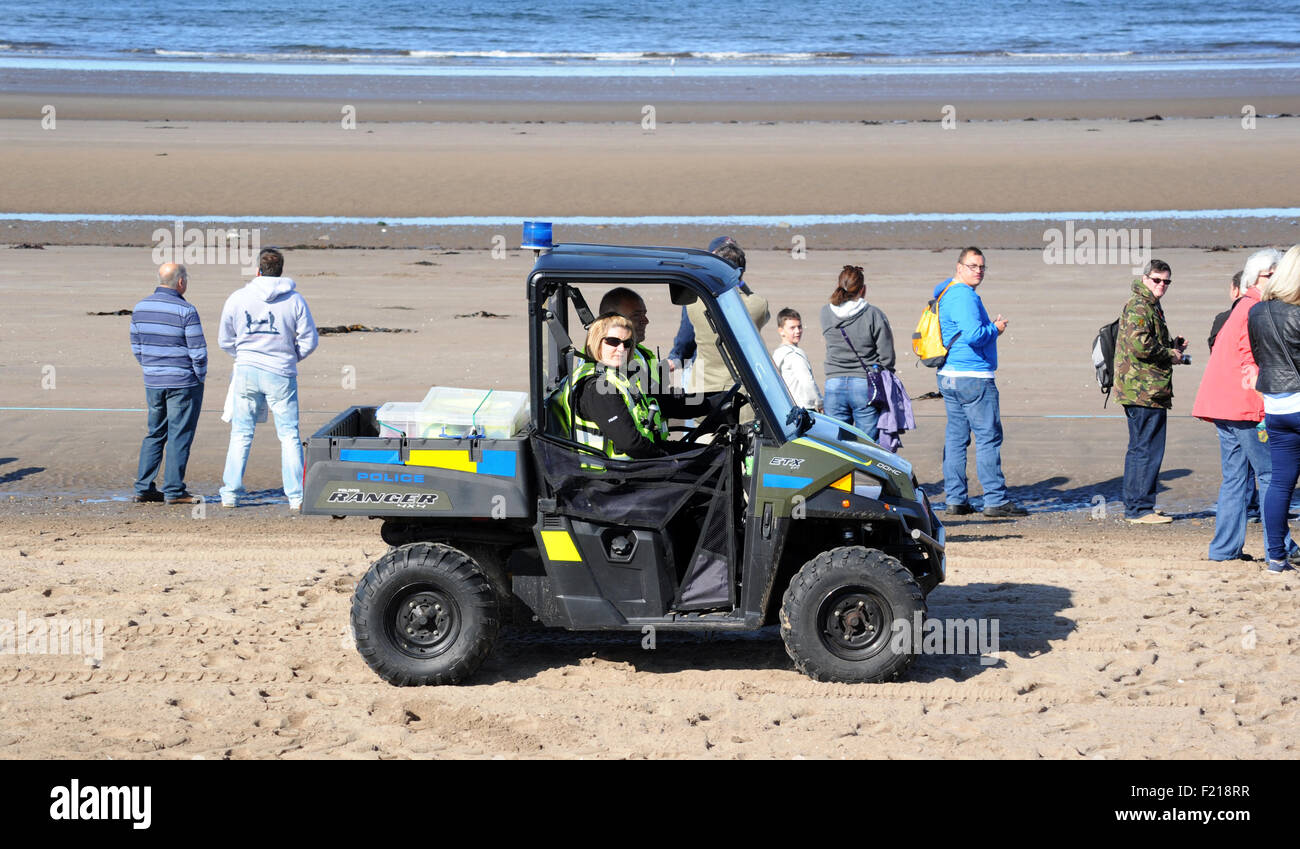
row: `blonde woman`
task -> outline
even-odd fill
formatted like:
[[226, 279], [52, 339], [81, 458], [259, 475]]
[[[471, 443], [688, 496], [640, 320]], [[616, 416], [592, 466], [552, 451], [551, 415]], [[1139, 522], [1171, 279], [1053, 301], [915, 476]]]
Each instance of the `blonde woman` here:
[[1248, 317], [1248, 335], [1257, 370], [1255, 388], [1263, 395], [1265, 418], [1273, 477], [1263, 500], [1268, 573], [1277, 574], [1294, 570], [1288, 562], [1286, 543], [1288, 507], [1300, 472], [1300, 371], [1296, 368], [1300, 359], [1300, 244], [1288, 249], [1272, 275], [1260, 282], [1260, 303], [1251, 308]]
[[[614, 459], [651, 459], [693, 448], [693, 444], [669, 442], [666, 415], [660, 403], [670, 406], [676, 415], [681, 415], [686, 405], [682, 396], [655, 396], [642, 393], [636, 383], [629, 379], [626, 368], [636, 345], [634, 327], [628, 319], [616, 313], [604, 313], [588, 329], [585, 351], [586, 360], [576, 368], [571, 379], [573, 387], [574, 438]], [[698, 406], [690, 414], [700, 413]]]

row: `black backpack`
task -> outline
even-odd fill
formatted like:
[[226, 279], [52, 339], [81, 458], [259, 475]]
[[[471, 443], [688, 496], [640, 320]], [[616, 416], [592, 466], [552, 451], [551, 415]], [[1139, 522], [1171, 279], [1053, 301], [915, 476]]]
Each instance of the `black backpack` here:
[[1106, 397], [1102, 407], [1106, 407], [1114, 380], [1114, 363], [1119, 324], [1119, 318], [1114, 321], [1101, 327], [1094, 340], [1092, 348], [1092, 360], [1100, 390]]

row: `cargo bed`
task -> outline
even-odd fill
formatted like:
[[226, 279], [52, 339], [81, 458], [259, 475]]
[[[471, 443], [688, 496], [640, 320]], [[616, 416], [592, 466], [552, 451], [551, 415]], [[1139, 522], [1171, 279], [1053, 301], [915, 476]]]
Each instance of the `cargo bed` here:
[[375, 406], [354, 406], [338, 415], [309, 438], [305, 454], [303, 514], [346, 516], [456, 518], [530, 518], [536, 509], [527, 434], [505, 439], [463, 437], [430, 439], [380, 436]]

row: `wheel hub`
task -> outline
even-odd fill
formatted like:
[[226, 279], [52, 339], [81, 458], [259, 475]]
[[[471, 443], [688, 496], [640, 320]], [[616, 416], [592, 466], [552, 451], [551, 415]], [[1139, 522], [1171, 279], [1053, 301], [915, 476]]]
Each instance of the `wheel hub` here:
[[423, 590], [404, 596], [394, 607], [390, 620], [396, 642], [407, 653], [420, 658], [442, 653], [454, 640], [459, 630], [459, 610], [452, 598], [444, 593], [432, 590]]
[[889, 635], [888, 607], [873, 593], [860, 589], [844, 589], [832, 595], [822, 604], [821, 627], [822, 639], [827, 648], [835, 654], [846, 659], [853, 659], [873, 652]]

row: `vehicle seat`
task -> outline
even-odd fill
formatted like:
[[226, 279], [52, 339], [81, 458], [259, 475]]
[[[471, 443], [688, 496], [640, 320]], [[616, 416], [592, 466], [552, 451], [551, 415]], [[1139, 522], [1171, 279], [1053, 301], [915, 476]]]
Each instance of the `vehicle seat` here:
[[571, 413], [569, 409], [568, 398], [569, 387], [567, 380], [546, 396], [544, 405], [547, 412], [545, 432], [550, 435], [559, 436], [566, 439], [572, 439], [571, 424]]

